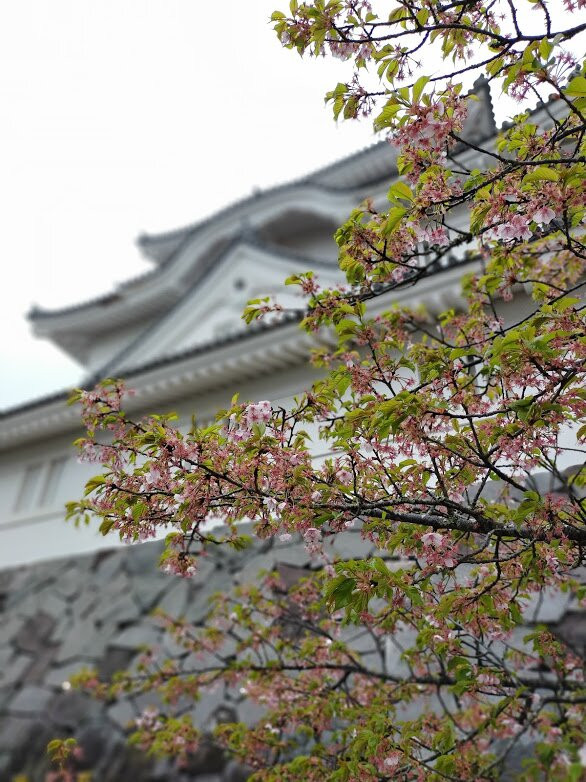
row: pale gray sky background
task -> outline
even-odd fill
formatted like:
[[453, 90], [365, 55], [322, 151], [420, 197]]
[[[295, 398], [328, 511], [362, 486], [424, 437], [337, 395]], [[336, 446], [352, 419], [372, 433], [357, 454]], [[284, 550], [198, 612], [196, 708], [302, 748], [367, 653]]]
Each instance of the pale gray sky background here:
[[33, 302], [50, 308], [89, 298], [148, 268], [133, 244], [140, 231], [157, 232], [192, 222], [259, 186], [263, 187], [292, 178], [373, 141], [368, 125], [335, 126], [323, 104], [323, 93], [346, 74], [349, 66], [329, 61], [309, 61], [281, 49], [267, 19], [280, 0], [233, 0], [210, 4], [195, 0], [26, 0], [2, 4], [0, 12], [0, 194], [2, 221], [2, 275], [0, 407], [10, 406], [79, 381], [80, 369], [50, 343], [32, 338], [24, 316]]
[[49, 309], [87, 299], [112, 288], [115, 283], [149, 268], [133, 244], [140, 231], [157, 232], [193, 222], [252, 190], [293, 178], [373, 142], [369, 122], [335, 124], [323, 103], [324, 92], [348, 75], [350, 66], [339, 61], [302, 59], [280, 47], [267, 20], [272, 10], [286, 6], [285, 0], [225, 0], [221, 4], [190, 0], [22, 0], [0, 8], [0, 195], [2, 219], [2, 276], [0, 409], [77, 383], [82, 370], [50, 343], [32, 338], [24, 316], [33, 303]]

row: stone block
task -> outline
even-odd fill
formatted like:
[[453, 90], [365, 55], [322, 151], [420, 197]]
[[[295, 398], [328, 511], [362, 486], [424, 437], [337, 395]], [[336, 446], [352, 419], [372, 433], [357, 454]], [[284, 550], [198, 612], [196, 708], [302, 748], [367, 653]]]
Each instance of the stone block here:
[[559, 589], [547, 588], [540, 593], [532, 594], [528, 599], [524, 600], [524, 606], [522, 612], [524, 620], [531, 623], [555, 623], [560, 621], [566, 612], [571, 597], [568, 593], [564, 594]]
[[108, 647], [101, 659], [100, 659], [97, 667], [98, 673], [100, 679], [109, 679], [116, 671], [127, 670], [134, 656], [134, 651], [130, 649]]
[[391, 635], [387, 635], [384, 639], [384, 671], [394, 676], [409, 677], [409, 666], [402, 658], [403, 648], [397, 645]]
[[3, 673], [2, 684], [11, 686], [20, 682], [28, 669], [30, 668], [34, 658], [26, 654], [16, 654], [1, 673]]
[[279, 536], [268, 539], [266, 539], [271, 541], [271, 548], [281, 551], [299, 544], [303, 545], [303, 540], [301, 535], [297, 533], [292, 533], [291, 539], [286, 541], [281, 541]]
[[35, 574], [30, 572], [30, 569], [23, 566], [21, 566], [11, 571], [12, 577], [10, 581], [10, 586], [9, 590], [11, 594], [21, 593], [35, 587], [38, 580], [35, 576]]
[[100, 552], [96, 556], [91, 579], [99, 584], [103, 584], [108, 583], [123, 566], [123, 561], [122, 552], [117, 550]]
[[[167, 782], [173, 776], [173, 771], [170, 760], [166, 758], [158, 758], [150, 770], [148, 778], [149, 782]], [[182, 773], [176, 782], [187, 782], [187, 780], [191, 781], [194, 777], [187, 777]]]
[[181, 658], [187, 655], [188, 651], [182, 643], [176, 641], [169, 633], [165, 633], [163, 637], [163, 649], [165, 654], [172, 658]]
[[56, 593], [67, 600], [73, 599], [83, 588], [86, 578], [86, 574], [77, 567], [71, 567], [61, 573], [54, 583], [54, 589]]
[[29, 592], [27, 595], [19, 596], [16, 602], [12, 605], [8, 605], [8, 609], [23, 618], [29, 618], [39, 612], [41, 607], [41, 595], [37, 592]]
[[141, 693], [131, 698], [133, 706], [137, 715], [141, 714], [145, 709], [161, 711], [167, 711], [168, 707], [163, 702], [161, 697], [155, 692], [147, 692], [145, 693]]
[[207, 782], [221, 782], [221, 775], [227, 763], [227, 757], [220, 747], [210, 740], [203, 738], [197, 750], [189, 756], [185, 770], [189, 779], [199, 782], [204, 779]]
[[193, 723], [201, 729], [207, 731], [213, 730], [218, 723], [215, 718], [216, 713], [220, 707], [226, 706], [226, 694], [223, 686], [217, 686], [213, 689], [204, 689], [200, 691], [200, 698], [190, 713]]
[[526, 642], [524, 640], [528, 633], [528, 626], [518, 625], [513, 628], [510, 635], [506, 641], [494, 640], [491, 644], [491, 654], [496, 657], [503, 659], [511, 647], [522, 652], [529, 654], [533, 653], [531, 640]]
[[125, 649], [138, 649], [144, 646], [151, 646], [160, 642], [161, 638], [161, 631], [150, 625], [141, 624], [130, 627], [115, 635], [110, 640], [110, 646]]
[[281, 547], [276, 547], [274, 555], [276, 561], [282, 563], [300, 567], [304, 567], [310, 564], [311, 558], [304, 545], [300, 543], [296, 543]]
[[40, 600], [39, 604], [42, 612], [55, 619], [59, 619], [66, 613], [68, 605], [66, 601], [56, 594], [51, 591], [44, 591], [40, 596]]
[[383, 549], [374, 549], [370, 556], [380, 558], [384, 560], [386, 566], [390, 571], [395, 572], [402, 569], [411, 569], [414, 567], [414, 563], [406, 558], [400, 558], [395, 554]]
[[374, 544], [369, 540], [363, 538], [359, 531], [355, 532], [346, 532], [335, 536], [332, 546], [332, 552], [340, 558], [344, 560], [353, 559], [361, 559], [367, 557], [375, 548]]
[[187, 580], [182, 578], [176, 577], [175, 582], [163, 596], [156, 607], [163, 612], [168, 614], [174, 618], [178, 618], [182, 616], [186, 608], [190, 586]]
[[222, 782], [246, 782], [252, 773], [252, 769], [245, 767], [233, 760], [230, 760], [223, 771]]
[[55, 625], [51, 635], [51, 640], [60, 644], [68, 635], [72, 627], [72, 617], [67, 613], [60, 618]]
[[[379, 654], [375, 640], [369, 632], [361, 631], [352, 633], [349, 633], [347, 638], [344, 639], [353, 650], [357, 652], [362, 656], [366, 654]], [[384, 646], [384, 639], [380, 638], [381, 650]]]
[[279, 578], [283, 585], [284, 591], [288, 591], [295, 586], [299, 584], [299, 582], [310, 575], [311, 571], [302, 567], [286, 563], [278, 562], [276, 565], [276, 569], [279, 575]]
[[47, 614], [39, 612], [34, 616], [26, 620], [15, 637], [14, 642], [17, 648], [22, 651], [33, 653], [41, 649], [45, 644], [50, 635], [55, 624], [55, 620]]
[[191, 582], [197, 586], [204, 585], [213, 572], [218, 569], [218, 564], [214, 557], [210, 555], [211, 556], [199, 556], [197, 560], [197, 570], [196, 574]]
[[70, 626], [68, 633], [64, 637], [55, 657], [56, 663], [62, 663], [83, 655], [91, 647], [93, 639], [98, 640], [95, 625], [90, 619], [86, 619]]
[[99, 589], [99, 597], [100, 603], [106, 603], [122, 595], [127, 594], [131, 591], [131, 580], [121, 571], [107, 583]]
[[19, 608], [27, 597], [41, 591], [50, 585], [50, 581], [42, 578], [40, 579], [35, 577], [35, 573], [30, 571], [30, 569], [26, 569], [13, 579], [5, 601], [5, 608], [12, 610], [19, 610]]
[[61, 616], [67, 609], [67, 602], [53, 591], [50, 586], [35, 592], [32, 592], [15, 606], [16, 613], [25, 617], [30, 617], [39, 613], [43, 613], [55, 619]]
[[12, 763], [11, 753], [4, 752], [0, 754], [0, 778], [4, 778], [8, 779], [9, 770]]
[[136, 710], [129, 701], [125, 699], [126, 700], [120, 700], [108, 708], [106, 713], [110, 720], [118, 726], [121, 730], [126, 730], [128, 726], [136, 717]]
[[156, 615], [156, 608], [155, 611], [149, 614], [143, 616], [138, 624], [145, 627], [150, 627], [158, 632], [162, 633], [163, 629], [163, 621], [161, 617], [157, 613]]
[[184, 618], [189, 622], [196, 624], [200, 622], [206, 617], [210, 610], [212, 605], [212, 595], [218, 591], [225, 591], [231, 587], [231, 579], [227, 574], [221, 571], [215, 571], [209, 579], [205, 586], [200, 588], [189, 601], [184, 613]]
[[17, 570], [5, 570], [0, 573], [0, 595], [4, 595], [9, 594], [13, 587], [13, 583], [14, 579], [18, 572]]
[[20, 617], [9, 615], [3, 615], [0, 619], [0, 647], [3, 647], [11, 643], [13, 639], [22, 627], [23, 621]]
[[76, 565], [75, 559], [67, 558], [69, 559], [55, 559], [40, 563], [35, 564], [34, 569], [35, 573], [38, 574], [38, 578], [44, 581], [53, 581], [57, 579], [63, 571], [69, 567]]
[[0, 720], [0, 751], [13, 751], [23, 746], [27, 743], [33, 729], [34, 725], [32, 721], [24, 717], [9, 715]]
[[111, 742], [107, 724], [87, 724], [78, 732], [76, 737], [83, 754], [78, 762], [79, 768], [83, 770], [89, 770], [94, 769], [99, 762], [107, 753], [108, 746]]
[[12, 647], [4, 647], [0, 649], [0, 677], [2, 676], [2, 672], [5, 668], [9, 661], [13, 657], [14, 652]]
[[132, 595], [140, 607], [144, 611], [151, 611], [156, 605], [160, 597], [169, 585], [169, 578], [164, 575], [153, 574], [152, 576], [140, 576], [133, 578], [131, 583]]
[[96, 588], [87, 588], [87, 586], [71, 604], [71, 611], [75, 621], [86, 618], [99, 604], [100, 594]]
[[164, 547], [163, 543], [158, 542], [151, 542], [135, 544], [128, 547], [125, 552], [124, 561], [124, 565], [128, 573], [135, 575], [147, 575], [157, 570], [159, 561]]
[[47, 706], [47, 713], [52, 722], [60, 728], [76, 731], [83, 723], [95, 721], [100, 718], [104, 711], [103, 705], [85, 693], [75, 690], [54, 694]]
[[115, 625], [132, 622], [140, 618], [141, 612], [135, 600], [128, 594], [124, 594], [112, 601], [107, 603], [101, 603], [91, 618], [96, 618], [102, 621], [107, 621]]
[[568, 612], [559, 623], [552, 628], [553, 632], [567, 644], [578, 655], [584, 658], [586, 650], [586, 613], [584, 610]]
[[197, 672], [209, 666], [210, 664], [211, 655], [207, 654], [198, 654], [190, 653], [180, 661], [180, 668], [183, 673], [187, 675]]
[[[155, 782], [152, 770], [154, 766], [159, 764], [151, 759], [146, 757], [144, 752], [126, 745], [118, 736], [117, 740], [112, 743], [109, 756], [102, 765], [103, 773], [101, 777], [96, 777], [102, 782], [125, 782]], [[156, 782], [170, 782], [172, 778], [171, 765], [168, 761], [160, 762], [161, 767], [166, 768], [167, 772], [163, 777], [157, 776]]]
[[5, 682], [6, 686], [0, 686], [0, 720], [7, 711], [7, 708], [10, 701], [14, 697], [15, 688], [18, 683], [9, 684]]
[[255, 724], [259, 721], [266, 715], [267, 709], [266, 707], [260, 704], [246, 700], [246, 696], [243, 695], [238, 707], [238, 717], [239, 721], [243, 722], [249, 726]]
[[44, 678], [44, 684], [53, 688], [62, 689], [63, 683], [69, 680], [74, 674], [78, 673], [83, 669], [87, 667], [87, 664], [82, 661], [74, 661], [64, 664], [50, 667]]
[[234, 580], [240, 584], [251, 584], [258, 583], [258, 576], [260, 571], [271, 571], [275, 569], [277, 556], [275, 550], [270, 552], [252, 557], [245, 566], [234, 575]]
[[32, 684], [41, 683], [57, 652], [57, 645], [46, 644], [44, 647], [33, 655], [31, 664], [24, 674], [23, 678], [23, 682], [27, 684]]
[[53, 695], [52, 691], [46, 688], [33, 685], [28, 685], [19, 690], [10, 703], [9, 711], [18, 714], [38, 714], [44, 710]]

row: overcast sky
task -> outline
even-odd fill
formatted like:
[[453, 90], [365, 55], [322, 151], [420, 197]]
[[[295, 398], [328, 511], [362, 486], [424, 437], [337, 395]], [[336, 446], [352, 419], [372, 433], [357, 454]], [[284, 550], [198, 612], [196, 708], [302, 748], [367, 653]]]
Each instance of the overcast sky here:
[[0, 194], [3, 222], [3, 281], [0, 407], [10, 406], [78, 382], [82, 370], [50, 343], [32, 337], [24, 316], [33, 303], [50, 309], [90, 298], [149, 268], [133, 244], [141, 231], [153, 233], [191, 223], [257, 187], [264, 187], [296, 177], [374, 141], [368, 122], [335, 125], [322, 101], [325, 91], [347, 76], [349, 65], [328, 59], [310, 60], [281, 49], [267, 21], [271, 11], [284, 5], [283, 0], [229, 0], [208, 4], [195, 0], [25, 0], [0, 6]]
[[335, 126], [323, 104], [324, 92], [347, 73], [347, 65], [325, 61], [301, 61], [296, 54], [281, 49], [267, 21], [280, 0], [234, 0], [206, 4], [192, 0], [26, 0], [2, 4], [0, 12], [0, 191], [2, 222], [2, 276], [3, 280], [0, 408], [73, 384], [80, 378], [80, 369], [49, 343], [32, 338], [24, 316], [32, 303], [51, 308], [89, 298], [148, 268], [133, 244], [140, 231], [157, 232], [190, 223], [258, 187], [264, 187], [300, 175], [372, 141], [368, 126]]

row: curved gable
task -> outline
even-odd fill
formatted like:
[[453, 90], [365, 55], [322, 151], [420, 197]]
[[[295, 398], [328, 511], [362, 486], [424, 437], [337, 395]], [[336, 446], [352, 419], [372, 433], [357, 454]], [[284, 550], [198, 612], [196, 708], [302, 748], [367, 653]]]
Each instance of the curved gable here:
[[302, 300], [284, 288], [283, 283], [287, 276], [313, 267], [324, 282], [333, 282], [340, 274], [334, 263], [309, 261], [304, 257], [284, 254], [279, 248], [267, 246], [245, 239], [233, 243], [207, 271], [205, 275], [196, 279], [173, 308], [102, 370], [107, 373], [126, 371], [145, 363], [172, 355], [244, 332], [247, 327], [241, 316], [248, 299], [276, 294], [283, 305], [294, 310], [302, 309]]

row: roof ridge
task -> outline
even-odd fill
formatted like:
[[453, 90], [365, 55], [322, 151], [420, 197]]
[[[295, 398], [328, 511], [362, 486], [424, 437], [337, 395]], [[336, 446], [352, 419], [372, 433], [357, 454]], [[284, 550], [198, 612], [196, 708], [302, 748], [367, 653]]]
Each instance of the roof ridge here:
[[231, 241], [202, 268], [201, 273], [186, 289], [181, 297], [165, 312], [163, 316], [152, 323], [131, 342], [123, 348], [104, 365], [93, 374], [97, 377], [105, 377], [117, 363], [134, 350], [147, 338], [154, 333], [161, 324], [171, 318], [176, 309], [182, 305], [205, 278], [209, 272], [225, 259], [236, 247], [247, 246], [259, 249], [274, 255], [274, 250], [278, 249], [281, 257], [310, 264], [323, 266], [326, 262], [316, 260], [288, 250], [272, 243], [261, 240], [257, 233], [249, 228], [241, 233], [234, 236]]
[[200, 220], [182, 227], [178, 227], [164, 232], [151, 234], [144, 232], [137, 237], [136, 242], [141, 249], [148, 243], [162, 242], [185, 235], [190, 236], [196, 231], [231, 210], [259, 198], [279, 192], [296, 186], [309, 184], [314, 187], [325, 192], [338, 193], [348, 190], [348, 188], [333, 187], [316, 183], [311, 180], [311, 173], [263, 188], [255, 188], [252, 193], [235, 199], [224, 206], [212, 212]]
[[[154, 359], [136, 367], [121, 371], [120, 375], [124, 378], [138, 375], [142, 372], [216, 349], [266, 331], [278, 328], [302, 320], [305, 310], [289, 310], [284, 312], [279, 320], [271, 322], [267, 321], [258, 321], [248, 325], [245, 329], [186, 349], [177, 353]], [[66, 398], [70, 390], [64, 390], [0, 411], [0, 421], [7, 419], [11, 416], [53, 401]], [[430, 271], [430, 276], [442, 273], [459, 266], [464, 266], [473, 261], [474, 257], [455, 258], [450, 256], [446, 265], [439, 265]], [[87, 389], [92, 387], [104, 377], [105, 367], [98, 373], [94, 373], [89, 377], [80, 386]]]
[[[283, 312], [279, 319], [272, 322], [268, 321], [258, 321], [249, 325], [244, 329], [225, 336], [208, 341], [184, 350], [148, 361], [136, 367], [121, 371], [120, 376], [124, 379], [135, 376], [161, 366], [202, 354], [271, 330], [286, 326], [301, 321], [304, 311], [299, 310]], [[0, 410], [0, 421], [5, 420], [17, 414], [54, 402], [67, 399], [71, 391], [71, 387], [13, 406]], [[94, 373], [77, 386], [87, 390], [91, 389], [107, 375], [100, 373]]]

